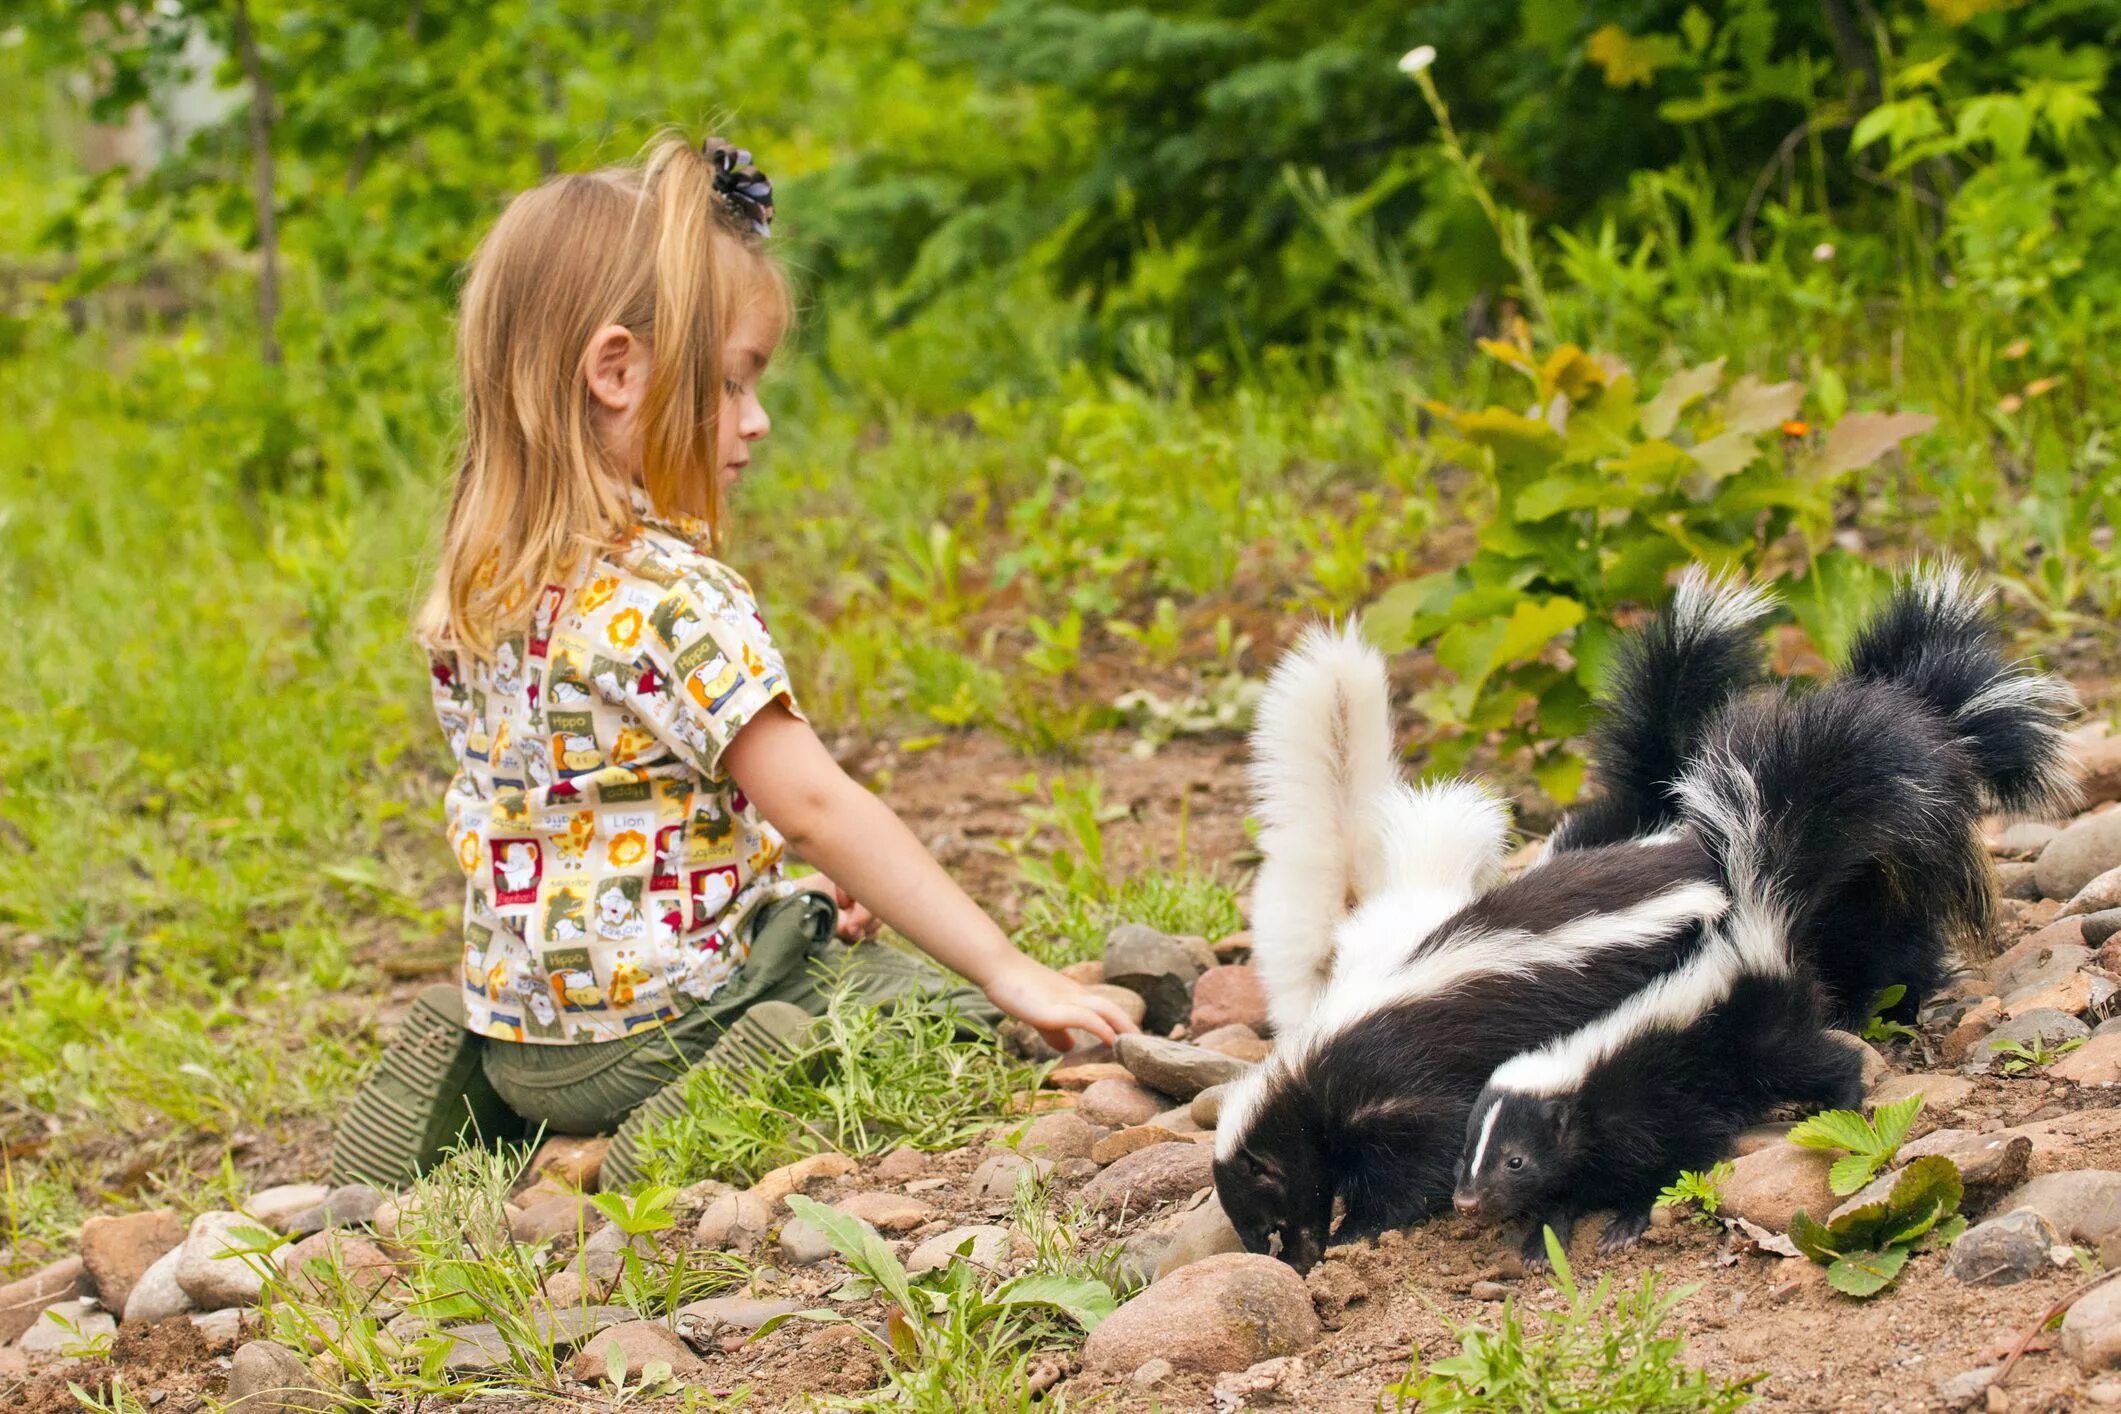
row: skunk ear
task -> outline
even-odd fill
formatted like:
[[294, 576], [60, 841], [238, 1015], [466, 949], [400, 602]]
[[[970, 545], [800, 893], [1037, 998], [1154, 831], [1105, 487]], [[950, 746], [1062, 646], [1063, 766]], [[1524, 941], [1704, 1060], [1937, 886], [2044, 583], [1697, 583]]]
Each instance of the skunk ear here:
[[1388, 1128], [1400, 1128], [1429, 1121], [1435, 1117], [1434, 1107], [1423, 1098], [1415, 1096], [1398, 1096], [1369, 1102], [1355, 1109], [1347, 1120], [1348, 1129], [1358, 1132]]
[[1248, 1146], [1239, 1149], [1233, 1159], [1254, 1180], [1264, 1183], [1278, 1184], [1283, 1181], [1283, 1169], [1277, 1161], [1262, 1155]]
[[1579, 1120], [1574, 1097], [1565, 1095], [1551, 1098], [1547, 1102], [1547, 1115], [1551, 1133], [1556, 1140], [1564, 1140], [1570, 1137]]

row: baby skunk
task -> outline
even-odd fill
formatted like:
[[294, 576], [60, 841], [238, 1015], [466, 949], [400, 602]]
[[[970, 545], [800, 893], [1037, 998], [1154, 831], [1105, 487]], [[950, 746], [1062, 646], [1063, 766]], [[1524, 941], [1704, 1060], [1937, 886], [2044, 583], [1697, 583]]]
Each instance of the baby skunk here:
[[1941, 974], [1944, 943], [1984, 915], [1991, 895], [1974, 828], [1983, 801], [2036, 806], [2067, 792], [2056, 744], [2067, 688], [2003, 664], [1975, 597], [1953, 571], [1933, 571], [1903, 584], [1859, 639], [1848, 675], [1803, 699], [1774, 691], [1731, 706], [1708, 732], [1698, 758], [1675, 783], [1683, 832], [1702, 841], [1733, 901], [1698, 954], [1589, 1026], [1499, 1066], [1469, 1115], [1455, 1198], [1459, 1211], [1499, 1220], [1530, 1215], [1526, 1260], [1544, 1261], [1538, 1228], [1551, 1225], [1565, 1243], [1578, 1213], [1615, 1208], [1600, 1245], [1623, 1247], [1641, 1235], [1662, 1182], [1721, 1158], [1738, 1132], [1779, 1101], [1846, 1107], [1861, 1101], [1859, 1057], [1821, 1031], [1826, 1006], [1845, 1024], [1869, 1016], [1869, 1001], [1887, 981], [1905, 981], [1919, 999]]
[[[1222, 1206], [1249, 1250], [1278, 1252], [1301, 1271], [1315, 1263], [1327, 1243], [1337, 1199], [1346, 1204], [1340, 1239], [1368, 1236], [1425, 1217], [1448, 1193], [1467, 1106], [1497, 1063], [1592, 1020], [1686, 957], [1727, 905], [1708, 855], [1688, 840], [1571, 850], [1482, 898], [1475, 894], [1498, 869], [1506, 825], [1499, 804], [1464, 783], [1407, 792], [1392, 765], [1383, 663], [1353, 640], [1313, 633], [1275, 672], [1254, 733], [1254, 775], [1264, 857], [1253, 902], [1255, 956], [1278, 1032], [1274, 1053], [1232, 1089], [1219, 1124], [1215, 1175]], [[1645, 738], [1697, 727], [1690, 706], [1668, 721], [1647, 705], [1640, 718]], [[1604, 789], [1648, 800], [1665, 792], [1662, 779], [1605, 777]], [[1666, 682], [1676, 662], [1646, 676]]]

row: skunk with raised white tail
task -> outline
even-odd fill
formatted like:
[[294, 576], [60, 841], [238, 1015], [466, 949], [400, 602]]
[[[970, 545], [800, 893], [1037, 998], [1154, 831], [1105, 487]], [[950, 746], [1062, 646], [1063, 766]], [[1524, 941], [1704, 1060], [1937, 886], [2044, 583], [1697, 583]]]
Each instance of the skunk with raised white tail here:
[[[1707, 855], [1690, 840], [1572, 849], [1484, 897], [1479, 890], [1499, 873], [1507, 821], [1498, 802], [1463, 781], [1412, 792], [1400, 784], [1392, 757], [1384, 662], [1354, 639], [1313, 632], [1275, 670], [1252, 742], [1263, 860], [1253, 900], [1255, 958], [1277, 1032], [1275, 1051], [1227, 1097], [1219, 1126], [1215, 1178], [1223, 1207], [1250, 1251], [1276, 1250], [1300, 1270], [1316, 1261], [1332, 1228], [1335, 1200], [1345, 1203], [1342, 1239], [1366, 1236], [1424, 1217], [1448, 1196], [1467, 1106], [1497, 1063], [1587, 1022], [1689, 956], [1727, 904]], [[1631, 658], [1645, 700], [1628, 704], [1643, 746], [1597, 780], [1604, 800], [1659, 801], [1668, 786], [1654, 742], [1698, 731], [1704, 695], [1720, 703], [1729, 692], [1705, 681], [1742, 649], [1743, 627], [1759, 612], [1745, 592], [1696, 581], [1677, 611], [1687, 627]], [[1671, 691], [1675, 677], [1702, 680], [1701, 692]]]
[[1882, 987], [1901, 982], [1917, 1006], [1942, 973], [1946, 946], [1984, 925], [1993, 897], [1976, 830], [1984, 806], [2039, 808], [2067, 799], [2059, 730], [2072, 701], [2066, 684], [2007, 664], [1977, 597], [1956, 572], [1941, 568], [1905, 581], [1857, 641], [1847, 674], [1806, 697], [1771, 690], [1723, 711], [1674, 787], [1682, 832], [1702, 842], [1733, 902], [1696, 955], [1586, 1027], [1499, 1066], [1469, 1114], [1454, 1199], [1460, 1211], [1498, 1221], [1529, 1215], [1526, 1260], [1543, 1262], [1542, 1225], [1565, 1241], [1580, 1213], [1614, 1209], [1601, 1246], [1622, 1247], [1641, 1236], [1659, 1188], [1677, 1173], [1722, 1159], [1737, 1134], [1782, 1101], [1823, 1108], [1861, 1103], [1860, 1059], [1823, 1031], [1827, 1020], [1859, 1025]]

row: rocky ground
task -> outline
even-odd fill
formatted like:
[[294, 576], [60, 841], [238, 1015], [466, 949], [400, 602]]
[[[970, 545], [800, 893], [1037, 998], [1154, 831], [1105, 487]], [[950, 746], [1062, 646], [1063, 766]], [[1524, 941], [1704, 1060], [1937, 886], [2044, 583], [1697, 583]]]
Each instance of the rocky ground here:
[[[602, 1141], [554, 1139], [537, 1155], [505, 1216], [516, 1238], [556, 1253], [538, 1301], [568, 1399], [593, 1408], [609, 1401], [607, 1351], [616, 1340], [633, 1371], [662, 1359], [680, 1380], [714, 1392], [750, 1388], [749, 1410], [797, 1406], [805, 1393], [854, 1392], [878, 1378], [875, 1356], [845, 1328], [792, 1322], [752, 1336], [773, 1314], [839, 1302], [850, 1316], [881, 1320], [874, 1299], [846, 1299], [841, 1259], [787, 1201], [800, 1192], [862, 1220], [915, 1271], [946, 1262], [970, 1238], [972, 1259], [999, 1273], [1028, 1265], [1033, 1241], [1008, 1215], [1026, 1170], [1093, 1217], [1075, 1239], [1086, 1249], [1113, 1242], [1144, 1286], [1075, 1353], [1034, 1366], [1038, 1381], [1119, 1409], [1370, 1409], [1412, 1356], [1450, 1353], [1452, 1326], [1497, 1318], [1504, 1297], [1537, 1311], [1557, 1303], [1548, 1279], [1523, 1273], [1508, 1238], [1449, 1218], [1363, 1248], [1336, 1249], [1305, 1279], [1270, 1258], [1242, 1254], [1213, 1197], [1208, 1159], [1220, 1088], [1267, 1052], [1264, 1018], [1243, 935], [1211, 942], [1126, 927], [1081, 974], [1136, 1009], [1146, 1034], [1072, 1055], [990, 1142], [936, 1155], [902, 1151], [863, 1164], [829, 1152], [769, 1174], [747, 1191], [708, 1182], [682, 1192], [667, 1246], [745, 1254], [756, 1266], [749, 1286], [648, 1321], [610, 1299], [627, 1237], [589, 1205]], [[1698, 1286], [1679, 1309], [1691, 1359], [1728, 1378], [1757, 1374], [1764, 1406], [1797, 1409], [2071, 1409], [2121, 1403], [2121, 1283], [2093, 1284], [2121, 1262], [2121, 774], [2121, 740], [2090, 730], [2078, 738], [2090, 809], [2071, 822], [2002, 826], [1989, 838], [2006, 899], [1993, 957], [1965, 968], [1925, 1010], [1919, 1036], [1882, 1044], [1871, 1057], [1874, 1103], [1922, 1093], [1925, 1105], [1894, 1167], [1930, 1153], [1950, 1157], [1964, 1175], [1969, 1229], [1949, 1250], [1917, 1256], [1885, 1294], [1859, 1303], [1828, 1288], [1821, 1265], [1777, 1251], [1794, 1212], [1830, 1213], [1843, 1203], [1827, 1187], [1828, 1155], [1789, 1143], [1780, 1124], [1749, 1134], [1724, 1189], [1720, 1222], [1663, 1211], [1641, 1247], [1614, 1257], [1594, 1253], [1595, 1222], [1574, 1254], [1579, 1271], [1633, 1282], [1645, 1270]], [[298, 1183], [253, 1193], [239, 1213], [154, 1211], [90, 1219], [74, 1253], [0, 1289], [0, 1407], [74, 1410], [70, 1383], [94, 1390], [117, 1373], [143, 1406], [160, 1410], [326, 1408], [346, 1394], [330, 1359], [261, 1338], [262, 1273], [219, 1256], [246, 1226], [294, 1237], [274, 1258], [297, 1281], [309, 1257], [330, 1254], [391, 1312], [407, 1219], [399, 1195]], [[450, 1327], [449, 1368], [471, 1373], [503, 1359], [494, 1329]]]

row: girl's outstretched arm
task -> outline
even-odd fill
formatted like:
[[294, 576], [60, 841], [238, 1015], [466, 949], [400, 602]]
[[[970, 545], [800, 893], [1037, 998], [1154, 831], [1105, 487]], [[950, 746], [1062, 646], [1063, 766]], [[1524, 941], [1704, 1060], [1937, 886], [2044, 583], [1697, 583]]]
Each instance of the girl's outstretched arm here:
[[808, 725], [776, 699], [743, 726], [722, 754], [721, 766], [804, 861], [816, 867], [935, 960], [973, 982], [1003, 1011], [1033, 1026], [1056, 1048], [1068, 1048], [1068, 1028], [1085, 1030], [1108, 1042], [1137, 1028], [1113, 1002], [1019, 952], [983, 910], [961, 890], [888, 806], [845, 774]]

